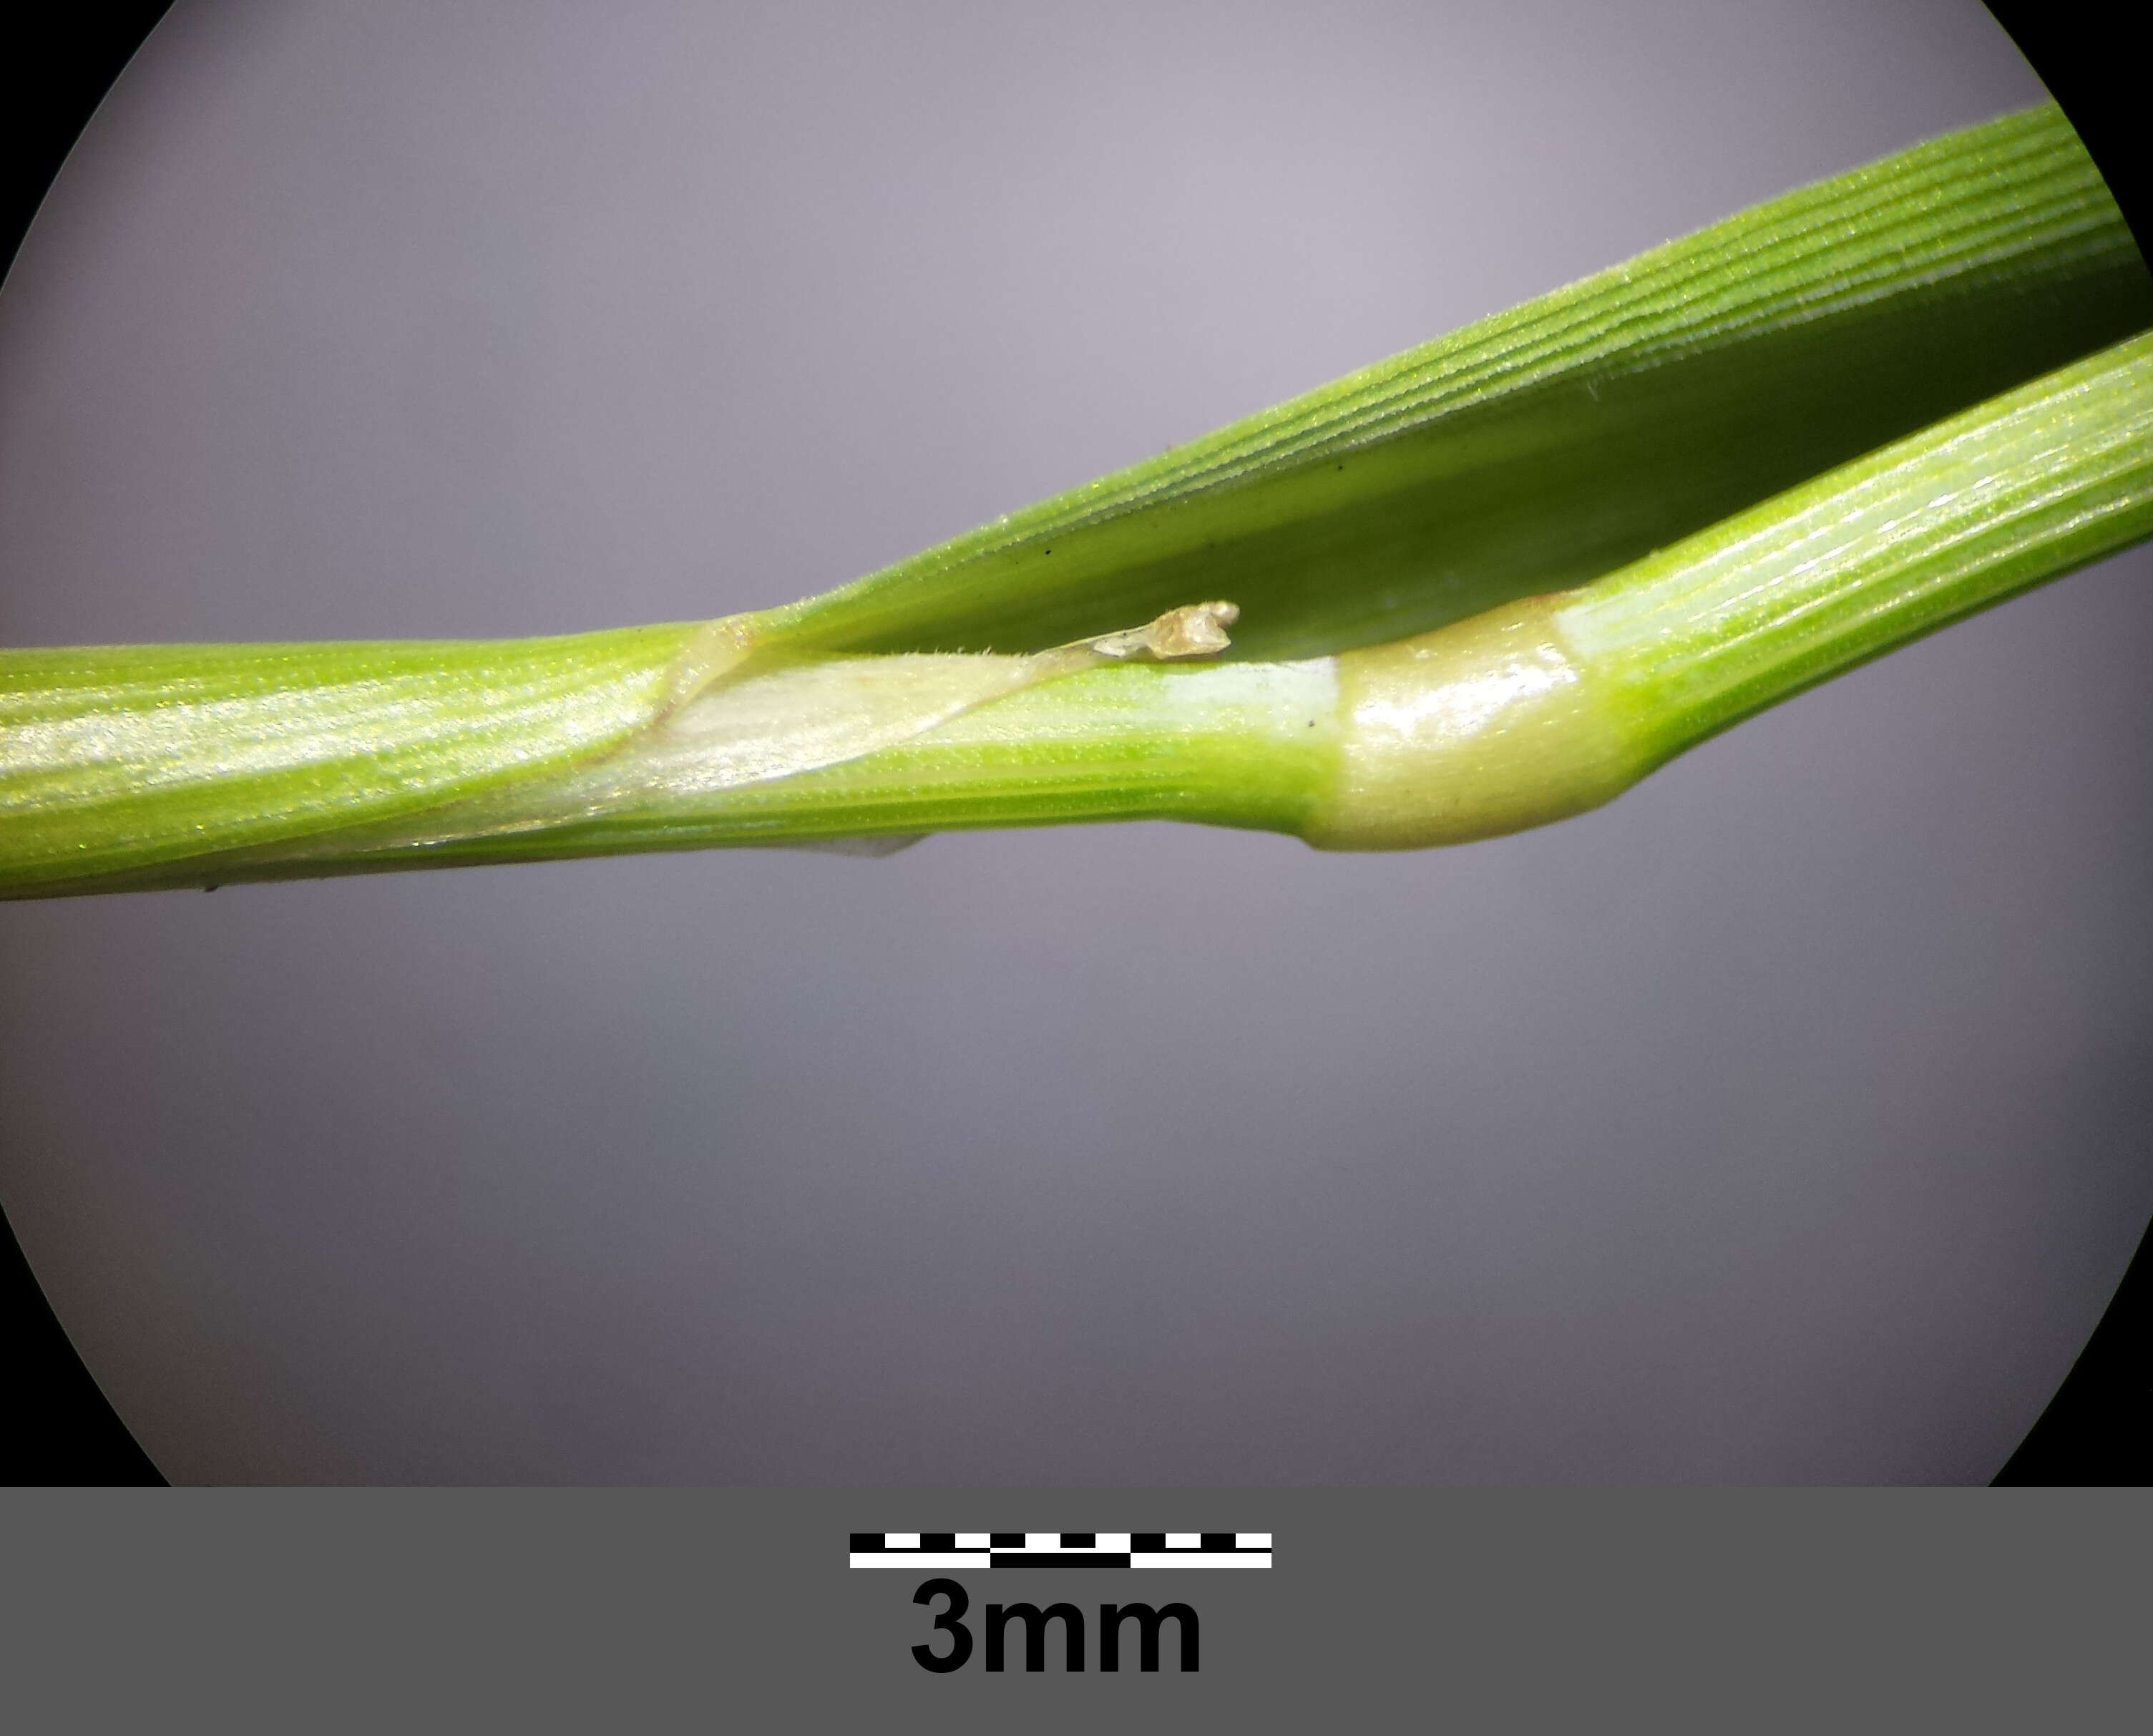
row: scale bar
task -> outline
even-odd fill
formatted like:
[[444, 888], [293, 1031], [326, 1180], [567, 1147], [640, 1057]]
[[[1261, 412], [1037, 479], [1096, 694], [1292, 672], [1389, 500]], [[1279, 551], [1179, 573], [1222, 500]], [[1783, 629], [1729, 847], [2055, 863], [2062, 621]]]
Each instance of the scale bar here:
[[1082, 1551], [1037, 1551], [995, 1552], [991, 1555], [991, 1565], [996, 1569], [1015, 1567], [1064, 1567], [1128, 1569], [1133, 1563], [1130, 1552]]
[[961, 1570], [989, 1568], [992, 1564], [990, 1555], [985, 1552], [934, 1552], [918, 1550], [883, 1551], [851, 1551], [847, 1565], [853, 1569], [874, 1568]]
[[914, 1571], [969, 1571], [1018, 1568], [1097, 1568], [1122, 1570], [1270, 1569], [1274, 1562], [1269, 1551], [1237, 1551], [1230, 1553], [1181, 1551], [1117, 1554], [1066, 1552], [1053, 1553], [883, 1550], [849, 1553], [847, 1566], [856, 1569], [908, 1569]]
[[1270, 1551], [1198, 1552], [1184, 1551], [1132, 1553], [1128, 1564], [1134, 1569], [1219, 1569], [1233, 1568], [1269, 1569], [1273, 1565]]

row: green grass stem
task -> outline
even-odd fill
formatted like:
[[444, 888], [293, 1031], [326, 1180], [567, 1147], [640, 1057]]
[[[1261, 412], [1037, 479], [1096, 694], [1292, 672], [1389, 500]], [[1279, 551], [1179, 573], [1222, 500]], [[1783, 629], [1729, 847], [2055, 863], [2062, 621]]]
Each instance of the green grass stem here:
[[532, 641], [0, 650], [0, 898], [731, 844], [807, 843], [969, 827], [1168, 817], [1295, 833], [1330, 848], [1403, 848], [1488, 836], [1590, 808], [1716, 731], [1893, 647], [2153, 533], [2153, 283], [2079, 142], [2052, 106], [2005, 118], [1793, 195], [819, 598], [751, 616]]

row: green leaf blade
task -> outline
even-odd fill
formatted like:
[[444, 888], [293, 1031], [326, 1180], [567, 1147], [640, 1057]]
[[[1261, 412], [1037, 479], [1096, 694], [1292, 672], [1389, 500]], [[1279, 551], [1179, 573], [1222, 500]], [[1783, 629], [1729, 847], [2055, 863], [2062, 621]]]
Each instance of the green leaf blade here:
[[1581, 584], [1828, 468], [2153, 323], [2153, 282], [2084, 148], [2052, 104], [1962, 132], [1779, 200], [931, 550], [849, 586], [764, 617], [797, 645], [830, 650], [1031, 649], [1112, 629], [1199, 596], [1230, 595], [1244, 610], [1234, 655], [1297, 657], [1402, 638], [1520, 596]]

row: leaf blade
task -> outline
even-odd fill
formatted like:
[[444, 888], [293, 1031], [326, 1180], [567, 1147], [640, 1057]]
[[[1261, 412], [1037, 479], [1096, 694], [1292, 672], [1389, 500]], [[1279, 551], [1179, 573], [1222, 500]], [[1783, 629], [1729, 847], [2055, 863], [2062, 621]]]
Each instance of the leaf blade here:
[[1583, 583], [1816, 473], [2153, 323], [2153, 281], [2083, 146], [2052, 104], [1963, 131], [1787, 196], [947, 542], [849, 585], [761, 617], [793, 645], [828, 650], [1027, 650], [1102, 631], [1199, 596], [1230, 595], [1243, 608], [1236, 656], [1291, 658], [1407, 636], [1519, 596]]

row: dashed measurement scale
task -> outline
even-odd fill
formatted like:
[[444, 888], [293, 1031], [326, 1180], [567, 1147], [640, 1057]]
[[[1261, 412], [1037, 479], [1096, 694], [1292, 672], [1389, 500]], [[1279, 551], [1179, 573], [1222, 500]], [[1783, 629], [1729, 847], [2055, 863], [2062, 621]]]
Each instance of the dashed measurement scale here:
[[[970, 1609], [970, 1596], [952, 1573], [1005, 1569], [1270, 1569], [1273, 1558], [1270, 1533], [882, 1532], [850, 1534], [848, 1565], [853, 1569], [907, 1569], [929, 1575], [914, 1591], [912, 1602], [940, 1611], [934, 1614], [929, 1641], [910, 1647], [919, 1667], [936, 1675], [960, 1671], [975, 1653], [975, 1634], [965, 1619]], [[1033, 1674], [1046, 1670], [1050, 1627], [1061, 1627], [1064, 1672], [1086, 1670], [1087, 1630], [1097, 1637], [1097, 1667], [1104, 1673], [1122, 1667], [1122, 1632], [1132, 1623], [1137, 1635], [1136, 1667], [1144, 1674], [1160, 1671], [1162, 1637], [1170, 1623], [1178, 1637], [1179, 1671], [1190, 1674], [1199, 1669], [1200, 1626], [1197, 1611], [1184, 1601], [1163, 1604], [1108, 1601], [1099, 1603], [1094, 1619], [1072, 1603], [990, 1602], [982, 1614], [984, 1670], [996, 1674], [1007, 1667], [1006, 1632], [1013, 1625], [1022, 1629], [1024, 1672]]]
[[1022, 1567], [1132, 1569], [1270, 1568], [1273, 1540], [1270, 1533], [861, 1533], [851, 1534], [849, 1565], [855, 1569], [888, 1568], [941, 1571]]

